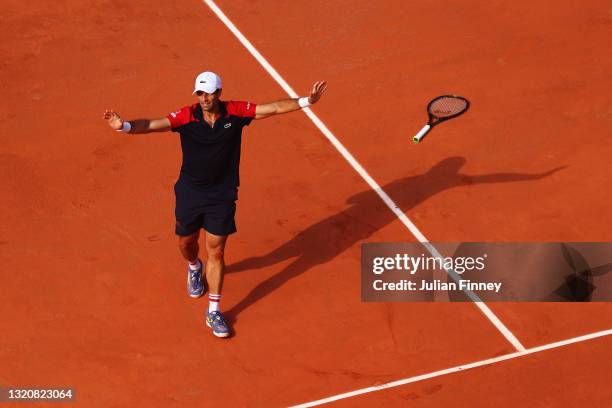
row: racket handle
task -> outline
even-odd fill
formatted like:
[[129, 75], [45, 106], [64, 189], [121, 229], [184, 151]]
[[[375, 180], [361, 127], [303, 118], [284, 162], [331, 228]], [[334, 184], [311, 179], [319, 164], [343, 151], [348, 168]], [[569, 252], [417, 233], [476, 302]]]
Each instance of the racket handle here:
[[419, 143], [420, 141], [426, 134], [431, 128], [432, 127], [428, 124], [424, 126], [413, 138], [414, 143]]

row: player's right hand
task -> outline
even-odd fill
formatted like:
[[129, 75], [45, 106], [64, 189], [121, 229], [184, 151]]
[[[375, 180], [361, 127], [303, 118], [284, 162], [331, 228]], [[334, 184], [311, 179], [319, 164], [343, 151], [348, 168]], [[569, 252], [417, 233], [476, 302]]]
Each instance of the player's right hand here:
[[111, 110], [105, 110], [103, 118], [107, 121], [110, 127], [115, 130], [119, 130], [121, 129], [123, 125], [123, 121], [121, 118], [115, 111]]
[[317, 103], [324, 93], [327, 87], [327, 83], [324, 81], [317, 81], [313, 86], [312, 90], [308, 99], [309, 103], [312, 104]]

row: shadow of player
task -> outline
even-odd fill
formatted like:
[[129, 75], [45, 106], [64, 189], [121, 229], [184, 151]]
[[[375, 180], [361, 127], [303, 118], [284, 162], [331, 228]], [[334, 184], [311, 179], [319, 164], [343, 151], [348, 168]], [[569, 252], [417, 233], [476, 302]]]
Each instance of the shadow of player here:
[[[358, 242], [366, 239], [377, 231], [397, 219], [396, 215], [387, 207], [373, 190], [367, 190], [352, 196], [347, 200], [349, 207], [314, 224], [299, 233], [287, 242], [263, 256], [248, 258], [228, 266], [226, 273], [232, 273], [266, 267], [293, 258], [297, 258], [281, 271], [259, 283], [245, 298], [225, 313], [230, 318], [234, 318], [246, 308], [278, 288], [291, 279], [318, 265], [328, 262]], [[405, 213], [429, 198], [441, 192], [452, 188], [477, 184], [515, 182], [537, 180], [551, 175], [565, 167], [560, 167], [541, 173], [530, 174], [514, 173], [497, 173], [482, 175], [467, 175], [459, 172], [466, 162], [464, 157], [450, 157], [439, 162], [425, 173], [396, 180], [381, 187]]]

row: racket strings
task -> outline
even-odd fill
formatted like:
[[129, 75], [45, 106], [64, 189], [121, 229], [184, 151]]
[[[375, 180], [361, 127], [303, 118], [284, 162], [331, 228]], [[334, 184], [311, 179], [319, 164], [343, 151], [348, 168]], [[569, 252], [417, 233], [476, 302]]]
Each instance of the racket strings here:
[[466, 110], [468, 105], [467, 101], [461, 98], [449, 97], [444, 97], [434, 101], [430, 106], [429, 113], [434, 116], [439, 118], [443, 118], [456, 115]]

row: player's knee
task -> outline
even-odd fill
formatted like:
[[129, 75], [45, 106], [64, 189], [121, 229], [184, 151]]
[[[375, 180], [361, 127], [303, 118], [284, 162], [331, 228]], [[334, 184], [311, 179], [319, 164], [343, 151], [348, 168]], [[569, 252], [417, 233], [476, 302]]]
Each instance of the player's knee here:
[[214, 247], [209, 247], [207, 248], [208, 258], [215, 261], [222, 261], [224, 257], [224, 248], [221, 246], [216, 246]]
[[197, 239], [198, 238], [194, 239], [190, 237], [181, 237], [179, 240], [179, 247], [182, 251], [189, 250], [190, 250], [197, 246]]

